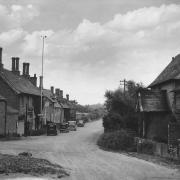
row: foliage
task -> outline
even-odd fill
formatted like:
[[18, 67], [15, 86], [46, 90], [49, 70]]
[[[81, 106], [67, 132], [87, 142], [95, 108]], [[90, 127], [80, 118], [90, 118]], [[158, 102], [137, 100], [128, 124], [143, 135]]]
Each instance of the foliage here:
[[135, 111], [136, 101], [136, 91], [143, 86], [141, 85], [143, 84], [138, 84], [133, 81], [128, 81], [127, 84], [127, 90], [124, 92], [119, 88], [114, 91], [106, 91], [105, 96], [106, 100], [105, 103], [105, 107], [107, 111], [107, 114], [104, 116], [103, 121], [103, 125], [105, 129], [105, 133], [107, 131], [117, 130], [121, 128], [128, 128], [137, 131], [138, 129], [138, 118]]
[[127, 133], [126, 131], [121, 129], [122, 130], [111, 132], [105, 133], [101, 135], [97, 143], [98, 143], [98, 145], [102, 147], [107, 149], [118, 150], [125, 150], [132, 151], [130, 150], [134, 149], [134, 138]]
[[86, 105], [82, 106], [84, 105], [77, 104], [76, 107], [76, 111], [82, 113], [88, 113], [88, 117], [90, 120], [94, 120], [102, 118], [104, 116], [105, 112], [104, 106], [102, 104]]

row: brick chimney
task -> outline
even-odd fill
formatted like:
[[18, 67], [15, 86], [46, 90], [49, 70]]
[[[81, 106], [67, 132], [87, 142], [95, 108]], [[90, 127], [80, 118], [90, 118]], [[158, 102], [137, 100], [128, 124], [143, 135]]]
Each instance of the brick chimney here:
[[60, 98], [63, 98], [63, 90], [60, 90]]
[[17, 75], [20, 75], [19, 66], [19, 57], [12, 57], [12, 72]]
[[56, 87], [55, 92], [56, 97], [58, 97], [59, 99], [60, 94], [60, 90], [61, 89], [57, 88]]
[[35, 73], [34, 76], [30, 77], [30, 80], [33, 85], [37, 87], [37, 77]]
[[54, 95], [54, 85], [53, 87], [52, 85], [50, 89], [52, 94]]
[[16, 58], [14, 57], [12, 57], [12, 72], [15, 72], [15, 66]]
[[3, 50], [1, 46], [0, 48], [0, 70], [4, 69], [3, 68], [2, 59], [2, 50]]
[[68, 102], [69, 100], [69, 94], [66, 94], [66, 98]]
[[23, 76], [27, 78], [30, 78], [29, 72], [29, 68], [30, 64], [29, 63], [25, 63], [24, 61], [23, 66]]

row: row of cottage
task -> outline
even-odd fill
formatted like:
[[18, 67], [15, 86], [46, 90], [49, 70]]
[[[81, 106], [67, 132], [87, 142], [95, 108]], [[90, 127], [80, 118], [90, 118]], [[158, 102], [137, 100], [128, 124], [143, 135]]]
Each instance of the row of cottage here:
[[138, 91], [137, 98], [138, 99], [137, 104], [137, 110], [139, 113], [140, 121], [140, 125], [139, 132], [141, 137], [157, 141], [162, 142], [168, 143], [169, 145], [176, 146], [180, 137], [180, 55], [176, 55], [178, 56], [172, 58], [172, 60], [164, 70], [160, 74], [147, 88], [143, 88]]
[[0, 48], [0, 135], [15, 134], [24, 135], [22, 134], [27, 134], [32, 131], [35, 131], [41, 129], [46, 125], [48, 121], [56, 123], [58, 127], [58, 125], [63, 122], [66, 122], [71, 120], [75, 120], [76, 116], [76, 112], [75, 107], [76, 101], [69, 101], [69, 96], [67, 93], [66, 98], [63, 98], [63, 91], [58, 88], [55, 90], [53, 86], [49, 89], [43, 89], [42, 94], [42, 112], [41, 109], [41, 94], [42, 78], [40, 78], [40, 85], [41, 86], [37, 87], [37, 78], [35, 73], [31, 78], [29, 71], [30, 63], [23, 63], [23, 71], [21, 75], [19, 68], [19, 57], [12, 57], [12, 69], [8, 70], [4, 68], [2, 57], [2, 48]]

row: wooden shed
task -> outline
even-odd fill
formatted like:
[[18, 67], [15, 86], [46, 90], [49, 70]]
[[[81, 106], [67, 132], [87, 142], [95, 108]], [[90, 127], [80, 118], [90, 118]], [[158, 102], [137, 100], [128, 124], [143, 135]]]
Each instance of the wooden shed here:
[[141, 89], [138, 93], [138, 97], [137, 110], [139, 113], [139, 133], [142, 137], [154, 140], [167, 142], [168, 140], [168, 124], [170, 120], [171, 122], [171, 115], [167, 102], [166, 91], [160, 90], [155, 90]]

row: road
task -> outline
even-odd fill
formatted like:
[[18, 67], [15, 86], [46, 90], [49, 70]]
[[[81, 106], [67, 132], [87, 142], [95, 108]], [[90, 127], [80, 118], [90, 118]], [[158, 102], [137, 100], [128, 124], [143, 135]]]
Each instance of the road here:
[[[142, 160], [133, 157], [129, 157], [125, 155], [119, 153], [109, 152], [104, 151], [98, 148], [96, 144], [97, 139], [103, 131], [102, 125], [102, 121], [97, 121], [95, 122], [89, 123], [83, 128], [78, 128], [77, 132], [73, 132], [62, 134], [57, 135], [59, 136], [51, 136], [29, 137], [27, 139], [16, 141], [0, 142], [0, 153], [16, 154], [20, 152], [27, 151], [31, 152], [35, 158], [36, 157], [45, 158], [55, 163], [57, 163], [63, 166], [69, 170], [71, 174], [70, 177], [63, 178], [66, 180], [165, 180], [169, 179], [178, 180], [180, 179], [180, 174], [178, 174], [177, 170], [168, 168]], [[32, 177], [28, 178], [32, 180]], [[16, 178], [19, 180], [20, 177]]]

